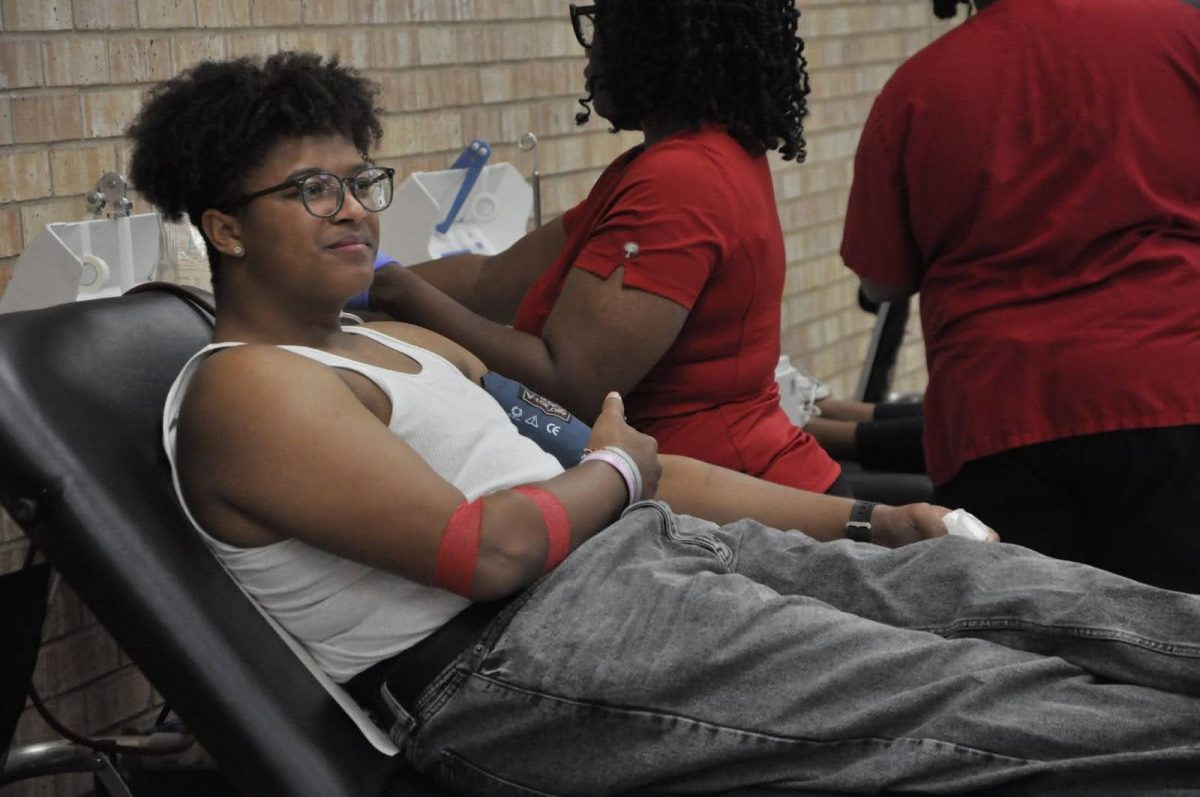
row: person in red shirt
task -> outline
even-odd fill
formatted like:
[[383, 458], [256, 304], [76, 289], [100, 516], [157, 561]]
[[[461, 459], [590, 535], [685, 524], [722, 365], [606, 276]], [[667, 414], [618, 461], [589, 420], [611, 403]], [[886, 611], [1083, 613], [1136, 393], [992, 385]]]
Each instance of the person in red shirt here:
[[595, 417], [608, 390], [626, 394], [629, 423], [656, 438], [662, 452], [687, 455], [787, 485], [819, 492], [847, 492], [838, 466], [811, 436], [791, 424], [781, 407], [774, 372], [780, 353], [780, 314], [787, 259], [766, 152], [777, 149], [784, 159], [802, 160], [808, 80], [793, 2], [691, 3], [678, 0], [601, 0], [595, 6], [571, 7], [576, 35], [589, 56], [585, 76], [589, 94], [577, 119], [586, 122], [593, 108], [617, 129], [642, 131], [646, 140], [612, 162], [583, 202], [494, 257], [463, 255], [405, 268], [390, 265], [379, 269], [369, 295], [369, 308], [431, 328], [476, 351], [494, 369], [555, 400], [581, 418]]
[[979, 0], [980, 12], [902, 64], [876, 100], [860, 140], [841, 253], [872, 299], [895, 300], [919, 291], [929, 379], [925, 400], [926, 457], [938, 502], [965, 506], [1013, 541], [1173, 588], [1200, 592], [1200, 376], [1200, 68], [1200, 10], [1179, 0]]

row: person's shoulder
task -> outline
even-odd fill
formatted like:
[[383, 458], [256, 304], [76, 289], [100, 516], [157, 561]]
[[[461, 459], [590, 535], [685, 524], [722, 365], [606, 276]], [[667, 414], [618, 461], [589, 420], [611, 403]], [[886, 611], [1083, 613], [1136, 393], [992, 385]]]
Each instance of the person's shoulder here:
[[718, 188], [738, 181], [753, 171], [754, 156], [749, 155], [738, 142], [723, 131], [703, 129], [672, 136], [647, 149], [629, 169], [626, 186], [649, 191], [656, 195], [669, 198], [672, 204], [724, 207], [733, 200], [734, 194]]
[[868, 127], [876, 128], [907, 117], [915, 109], [943, 106], [947, 100], [970, 96], [978, 90], [978, 65], [981, 60], [991, 57], [982, 51], [987, 47], [980, 43], [981, 33], [985, 33], [979, 18], [959, 24], [904, 60], [885, 81], [874, 101]]
[[315, 403], [340, 402], [351, 396], [333, 369], [299, 354], [269, 344], [251, 343], [221, 349], [211, 353], [197, 366], [182, 399], [179, 412], [181, 434], [205, 440], [244, 441], [251, 437], [286, 434], [290, 424], [305, 414], [306, 408]]
[[486, 364], [476, 355], [461, 345], [446, 337], [426, 328], [406, 323], [394, 321], [372, 321], [364, 325], [365, 328], [407, 344], [426, 350], [444, 359], [463, 373], [466, 377], [476, 381], [487, 371]]
[[259, 343], [246, 343], [217, 350], [209, 354], [198, 366], [189, 386], [189, 397], [207, 397], [222, 400], [251, 391], [268, 390], [299, 383], [310, 384], [314, 374], [329, 370], [316, 361], [274, 345]]
[[731, 158], [738, 160], [753, 160], [754, 156], [749, 155], [735, 139], [722, 129], [706, 127], [696, 130], [688, 130], [668, 137], [646, 150], [634, 167], [652, 167], [657, 170], [670, 170], [685, 169], [685, 174], [720, 169]]

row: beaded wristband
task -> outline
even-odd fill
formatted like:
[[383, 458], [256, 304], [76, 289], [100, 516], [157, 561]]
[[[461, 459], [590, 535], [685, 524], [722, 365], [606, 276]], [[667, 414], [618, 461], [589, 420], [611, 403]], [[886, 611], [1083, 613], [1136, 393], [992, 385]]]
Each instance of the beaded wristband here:
[[590, 461], [600, 461], [606, 463], [618, 472], [625, 483], [629, 498], [628, 504], [632, 504], [637, 500], [635, 496], [640, 496], [637, 483], [627, 460], [623, 457], [607, 449], [600, 449], [586, 454], [581, 460], [580, 464]]

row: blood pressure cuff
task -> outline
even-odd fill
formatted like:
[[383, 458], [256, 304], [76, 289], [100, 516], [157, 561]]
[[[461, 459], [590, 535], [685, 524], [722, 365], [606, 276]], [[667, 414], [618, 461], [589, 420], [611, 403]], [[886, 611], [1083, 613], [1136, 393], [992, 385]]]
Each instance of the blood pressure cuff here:
[[556, 457], [565, 469], [579, 464], [591, 432], [590, 427], [556, 403], [534, 392], [518, 382], [490, 370], [481, 379], [482, 387], [502, 406], [519, 433], [535, 442], [545, 451]]

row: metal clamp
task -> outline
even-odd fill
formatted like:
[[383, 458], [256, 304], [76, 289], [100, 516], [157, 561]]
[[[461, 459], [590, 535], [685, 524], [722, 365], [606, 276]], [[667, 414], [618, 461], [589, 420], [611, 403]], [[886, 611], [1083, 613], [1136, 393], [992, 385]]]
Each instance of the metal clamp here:
[[100, 178], [95, 189], [86, 195], [86, 203], [90, 212], [98, 216], [107, 209], [107, 218], [114, 219], [131, 216], [133, 204], [127, 195], [127, 182], [123, 176], [115, 172], [105, 172]]
[[535, 228], [541, 227], [542, 223], [540, 180], [540, 172], [538, 167], [537, 148], [539, 142], [536, 134], [531, 131], [527, 131], [518, 138], [517, 145], [520, 151], [531, 153], [533, 164], [531, 179], [531, 185], [533, 193], [533, 215]]

